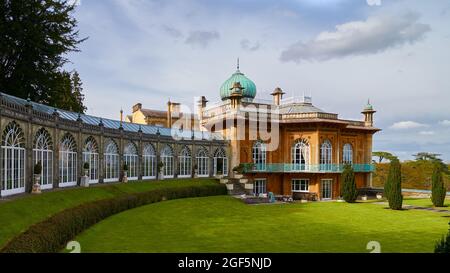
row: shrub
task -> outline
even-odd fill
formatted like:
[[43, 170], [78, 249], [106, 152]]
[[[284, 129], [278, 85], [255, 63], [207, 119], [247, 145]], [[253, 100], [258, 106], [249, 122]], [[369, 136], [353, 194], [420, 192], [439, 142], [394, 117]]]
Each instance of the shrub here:
[[88, 170], [90, 166], [89, 163], [90, 162], [84, 162], [83, 165], [83, 169]]
[[392, 159], [390, 164], [389, 175], [386, 183], [387, 187], [385, 185], [385, 194], [387, 198], [389, 203], [389, 207], [394, 210], [398, 210], [402, 209], [403, 196], [401, 190], [401, 180], [402, 182], [401, 173], [401, 164], [397, 158]]
[[[436, 243], [435, 248], [435, 253], [450, 253], [450, 228], [449, 231], [447, 235], [442, 237], [442, 239]], [[450, 226], [450, 223], [449, 224]]]
[[160, 173], [163, 167], [164, 167], [164, 163], [160, 161], [159, 161], [157, 165], [158, 174], [159, 173]]
[[41, 161], [39, 161], [35, 164], [34, 169], [34, 174], [36, 175], [40, 175], [42, 172], [42, 166]]
[[225, 195], [227, 191], [224, 185], [219, 184], [217, 185], [189, 186], [190, 187], [175, 187], [160, 189], [144, 192], [124, 195], [112, 198], [89, 202], [75, 207], [64, 210], [31, 227], [11, 240], [0, 252], [5, 253], [39, 253], [58, 252], [66, 246], [67, 242], [86, 229], [108, 217], [123, 211], [145, 205], [165, 200], [181, 198], [220, 195]]
[[128, 171], [128, 166], [125, 162], [123, 166], [123, 171]]
[[446, 195], [446, 191], [443, 180], [442, 173], [442, 168], [440, 164], [435, 163], [434, 165], [432, 177], [432, 194], [431, 198], [432, 202], [435, 207], [443, 207], [444, 205]]
[[240, 164], [238, 165], [234, 167], [233, 167], [232, 171], [238, 173], [238, 174], [242, 174], [244, 171], [244, 165], [242, 164]]
[[353, 203], [357, 200], [358, 193], [355, 181], [355, 176], [352, 168], [350, 164], [346, 164], [343, 171], [341, 175], [341, 193], [344, 200], [349, 203]]

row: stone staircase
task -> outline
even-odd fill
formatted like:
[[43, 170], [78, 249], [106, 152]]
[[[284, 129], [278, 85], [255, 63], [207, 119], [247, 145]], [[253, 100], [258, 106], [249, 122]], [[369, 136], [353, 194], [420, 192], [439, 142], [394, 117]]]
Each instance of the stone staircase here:
[[222, 178], [220, 179], [220, 183], [225, 184], [228, 190], [228, 194], [231, 195], [241, 195], [245, 194], [250, 195], [253, 193], [253, 183], [248, 180], [241, 175], [236, 175], [235, 173], [234, 177]]

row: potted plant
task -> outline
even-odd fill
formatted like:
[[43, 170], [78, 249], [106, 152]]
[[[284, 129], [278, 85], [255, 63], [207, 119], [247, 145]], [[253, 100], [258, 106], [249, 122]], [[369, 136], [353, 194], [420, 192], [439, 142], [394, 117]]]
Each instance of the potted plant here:
[[84, 174], [81, 178], [80, 182], [80, 186], [85, 187], [89, 187], [89, 171], [90, 167], [89, 162], [84, 162], [83, 165]]
[[245, 168], [243, 164], [240, 164], [238, 165], [234, 167], [233, 168], [232, 170], [234, 174], [235, 179], [236, 178], [242, 178], [242, 174], [243, 174]]
[[194, 164], [193, 168], [194, 166], [194, 178], [197, 178], [198, 176], [198, 165], [196, 164]]
[[376, 195], [376, 198], [379, 200], [381, 200], [383, 197], [382, 193], [378, 192]]
[[363, 195], [361, 198], [362, 201], [367, 201], [367, 197], [368, 199], [367, 195]]
[[41, 187], [40, 183], [42, 171], [42, 166], [40, 161], [35, 164], [33, 173], [34, 175], [34, 182], [32, 190], [32, 193], [36, 194], [40, 194], [41, 192]]
[[159, 179], [162, 180], [164, 179], [164, 175], [163, 171], [164, 163], [160, 161], [159, 161], [157, 165], [158, 175], [159, 175]]
[[128, 170], [128, 166], [127, 163], [124, 163], [123, 168], [123, 177], [122, 181], [123, 183], [127, 183], [128, 181], [127, 174]]
[[84, 162], [83, 167], [84, 172], [84, 176], [85, 176], [87, 177], [89, 172], [89, 168], [90, 168], [89, 162]]

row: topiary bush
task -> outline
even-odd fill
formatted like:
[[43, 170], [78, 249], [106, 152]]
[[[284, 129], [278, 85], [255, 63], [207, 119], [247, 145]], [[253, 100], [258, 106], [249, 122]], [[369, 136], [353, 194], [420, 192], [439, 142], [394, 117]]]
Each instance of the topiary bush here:
[[90, 202], [71, 208], [62, 211], [50, 217], [45, 220], [30, 227], [26, 231], [12, 239], [0, 252], [5, 253], [43, 253], [58, 252], [66, 246], [67, 242], [71, 240], [83, 231], [104, 219], [108, 217], [126, 210], [153, 203], [166, 200], [182, 198], [221, 195], [227, 194], [226, 186], [219, 184], [217, 185], [209, 185], [165, 188], [139, 193], [135, 193], [122, 196]]
[[348, 164], [346, 164], [343, 171], [341, 175], [341, 193], [342, 197], [345, 201], [349, 203], [353, 203], [356, 201], [358, 194], [357, 188], [356, 186], [355, 177], [352, 166]]
[[446, 191], [442, 175], [442, 168], [440, 164], [436, 163], [434, 165], [432, 177], [432, 194], [431, 198], [432, 202], [435, 207], [443, 207], [444, 205], [446, 195]]
[[42, 172], [42, 166], [41, 161], [38, 161], [34, 166], [34, 172], [32, 172], [36, 175], [40, 175]]
[[389, 207], [394, 210], [401, 210], [402, 206], [403, 198], [401, 188], [402, 177], [401, 176], [401, 164], [397, 158], [392, 159], [390, 164], [389, 175], [386, 183], [387, 187], [385, 185], [385, 194], [387, 198], [389, 203]]

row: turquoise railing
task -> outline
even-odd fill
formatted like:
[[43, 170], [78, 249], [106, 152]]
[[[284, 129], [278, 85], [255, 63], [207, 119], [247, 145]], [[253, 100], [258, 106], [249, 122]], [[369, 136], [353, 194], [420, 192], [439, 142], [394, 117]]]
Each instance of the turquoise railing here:
[[[289, 173], [302, 172], [313, 172], [338, 173], [343, 171], [345, 164], [308, 164], [310, 165], [302, 164], [276, 163], [257, 164], [251, 163], [242, 163], [244, 173], [267, 172]], [[371, 172], [375, 171], [375, 166], [372, 164], [352, 164], [354, 172]]]

